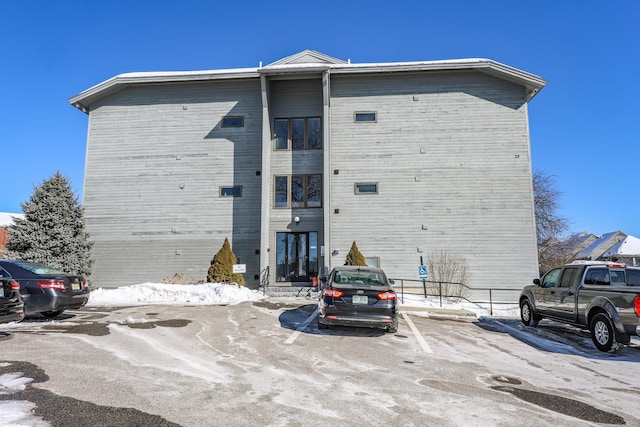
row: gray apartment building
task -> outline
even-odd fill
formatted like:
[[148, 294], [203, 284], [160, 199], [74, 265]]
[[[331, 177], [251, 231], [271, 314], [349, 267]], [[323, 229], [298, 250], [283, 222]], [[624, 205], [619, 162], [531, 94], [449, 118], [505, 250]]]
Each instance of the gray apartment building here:
[[528, 103], [546, 83], [541, 77], [486, 59], [377, 63], [351, 63], [309, 49], [268, 65], [249, 68], [199, 71], [127, 73], [115, 76], [71, 98], [69, 102], [89, 116], [83, 201], [86, 225], [94, 244], [95, 269], [91, 278], [94, 286], [109, 287], [155, 281], [179, 272], [196, 280], [205, 279], [209, 263], [227, 236], [240, 263], [246, 265], [245, 279], [252, 288], [268, 278], [270, 285], [286, 286], [306, 283], [343, 262], [354, 240], [370, 265], [380, 265], [394, 279], [418, 279], [419, 260], [434, 251], [448, 251], [464, 258], [470, 269], [469, 287], [520, 289], [538, 275], [528, 118]]

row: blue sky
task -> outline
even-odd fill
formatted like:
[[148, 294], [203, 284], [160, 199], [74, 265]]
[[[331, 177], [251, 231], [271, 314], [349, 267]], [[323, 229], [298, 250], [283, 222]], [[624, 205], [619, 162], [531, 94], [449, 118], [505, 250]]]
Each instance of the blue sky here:
[[0, 0], [0, 39], [3, 47], [0, 68], [0, 145], [2, 149], [2, 192], [0, 212], [21, 212], [20, 204], [28, 200], [35, 186], [58, 170], [68, 177], [80, 198], [82, 194], [88, 117], [68, 104], [68, 98], [115, 75], [127, 72], [193, 70], [257, 67], [309, 48], [351, 62], [390, 62], [487, 57], [548, 79], [547, 86], [529, 103], [532, 167], [555, 177], [557, 189], [562, 192], [560, 214], [570, 219], [572, 231], [587, 231], [598, 234], [619, 230], [640, 238], [640, 171], [640, 109], [637, 104], [640, 97], [640, 1], [576, 1], [450, 0], [446, 2], [412, 1], [264, 1], [252, 2], [132, 0], [97, 1]]

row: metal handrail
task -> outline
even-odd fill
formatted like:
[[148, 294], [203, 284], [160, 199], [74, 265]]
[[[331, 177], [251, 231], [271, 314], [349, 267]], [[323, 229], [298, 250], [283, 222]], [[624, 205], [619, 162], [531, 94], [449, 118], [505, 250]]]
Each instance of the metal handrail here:
[[266, 266], [260, 273], [260, 280], [259, 285], [263, 290], [263, 294], [266, 294], [266, 289], [269, 285], [270, 277], [270, 273], [269, 266]]
[[[428, 296], [439, 297], [440, 307], [444, 306], [443, 305], [442, 297], [458, 298], [473, 304], [489, 304], [490, 308], [490, 315], [493, 315], [493, 305], [498, 303], [493, 301], [493, 291], [506, 292], [516, 292], [520, 295], [521, 289], [505, 288], [493, 288], [475, 287], [471, 288], [463, 283], [455, 282], [438, 281], [428, 280], [404, 279], [393, 279], [396, 284], [399, 280], [401, 289], [401, 302], [404, 303], [404, 282], [416, 282], [420, 285], [414, 287], [423, 287], [423, 295], [426, 299]], [[478, 291], [488, 291], [489, 300], [471, 300], [463, 295], [454, 295], [443, 293], [443, 285], [449, 286], [451, 285], [464, 287], [466, 290], [475, 292]], [[437, 290], [437, 293], [428, 293], [426, 283], [437, 284], [437, 286], [432, 286], [428, 288], [432, 290]]]

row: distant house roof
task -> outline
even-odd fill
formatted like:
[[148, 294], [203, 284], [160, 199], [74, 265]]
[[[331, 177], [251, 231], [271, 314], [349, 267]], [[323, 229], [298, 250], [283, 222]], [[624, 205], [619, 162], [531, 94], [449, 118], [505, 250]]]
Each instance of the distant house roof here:
[[640, 239], [633, 236], [628, 235], [623, 239], [621, 240], [606, 251], [602, 256], [602, 258], [631, 256], [640, 257]]
[[576, 255], [576, 259], [582, 259], [597, 260], [608, 250], [617, 243], [625, 238], [627, 235], [620, 231], [616, 231], [604, 234], [590, 244]]
[[356, 64], [345, 61], [311, 50], [306, 50], [274, 62], [264, 67], [217, 70], [160, 72], [141, 72], [120, 74], [94, 86], [69, 99], [70, 104], [88, 114], [93, 102], [124, 87], [134, 84], [187, 82], [226, 79], [257, 78], [262, 74], [270, 75], [285, 74], [302, 74], [329, 70], [333, 74], [364, 73], [415, 71], [479, 71], [525, 87], [528, 102], [546, 85], [546, 80], [540, 77], [512, 67], [487, 59], [480, 58], [409, 62], [367, 63]]
[[0, 212], [0, 227], [4, 226], [8, 226], [14, 223], [12, 217], [24, 218], [23, 214], [12, 213]]

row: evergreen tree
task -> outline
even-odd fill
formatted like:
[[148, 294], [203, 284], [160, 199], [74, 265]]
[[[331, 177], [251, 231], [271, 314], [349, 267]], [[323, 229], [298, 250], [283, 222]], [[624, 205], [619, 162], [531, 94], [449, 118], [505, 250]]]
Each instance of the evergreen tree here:
[[345, 261], [345, 265], [358, 266], [367, 266], [366, 260], [363, 255], [359, 250], [357, 246], [355, 241], [353, 241], [352, 246], [347, 256]]
[[93, 261], [90, 254], [93, 243], [89, 240], [89, 236], [85, 230], [83, 211], [71, 187], [69, 180], [58, 171], [53, 176], [34, 187], [34, 191], [29, 201], [21, 204], [25, 219], [19, 218], [14, 218], [14, 223], [7, 228], [9, 240], [6, 254], [8, 258], [23, 261], [40, 263], [73, 274], [81, 274], [88, 277], [92, 270]]
[[224, 282], [234, 282], [244, 287], [245, 283], [243, 275], [239, 273], [233, 273], [233, 265], [237, 263], [237, 259], [230, 246], [228, 239], [226, 237], [222, 247], [215, 255], [208, 270], [207, 281], [211, 283]]

